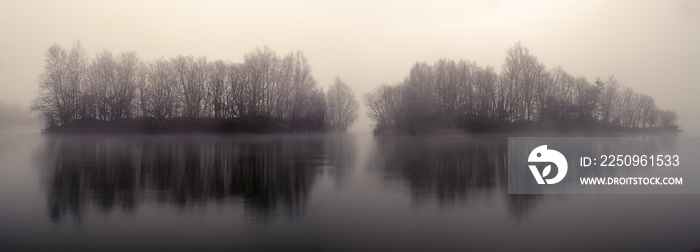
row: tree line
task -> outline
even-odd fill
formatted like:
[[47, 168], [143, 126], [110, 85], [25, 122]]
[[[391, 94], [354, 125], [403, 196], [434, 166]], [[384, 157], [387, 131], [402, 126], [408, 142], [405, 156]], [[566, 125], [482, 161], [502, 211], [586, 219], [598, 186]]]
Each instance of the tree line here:
[[675, 111], [657, 109], [654, 98], [649, 95], [636, 93], [628, 87], [623, 87], [615, 77], [611, 76], [604, 80], [597, 78], [591, 82], [584, 77], [571, 75], [559, 67], [548, 69], [519, 42], [509, 49], [500, 73], [490, 66], [479, 66], [473, 62], [462, 60], [458, 61], [442, 59], [431, 65], [424, 63], [416, 63], [402, 82], [395, 85], [381, 85], [362, 97], [368, 108], [368, 115], [375, 123], [375, 131], [393, 130], [413, 132], [423, 132], [448, 129], [473, 131], [522, 130], [609, 130], [664, 129], [677, 130], [676, 121], [678, 117]]
[[45, 130], [90, 131], [96, 127], [103, 130], [118, 128], [136, 131], [148, 130], [152, 131], [173, 130], [184, 128], [224, 131], [269, 130], [284, 131], [299, 131], [346, 130], [356, 119], [359, 106], [350, 88], [338, 76], [328, 92], [324, 92], [312, 74], [311, 66], [302, 52], [292, 52], [281, 57], [268, 47], [259, 48], [245, 55], [242, 63], [233, 63], [220, 60], [208, 61], [205, 57], [179, 56], [173, 58], [142, 61], [133, 51], [116, 54], [106, 50], [99, 52], [91, 60], [80, 42], [76, 42], [69, 51], [56, 44], [52, 45], [45, 54], [45, 68], [38, 81], [38, 95], [32, 105], [32, 110], [36, 112], [45, 124]]

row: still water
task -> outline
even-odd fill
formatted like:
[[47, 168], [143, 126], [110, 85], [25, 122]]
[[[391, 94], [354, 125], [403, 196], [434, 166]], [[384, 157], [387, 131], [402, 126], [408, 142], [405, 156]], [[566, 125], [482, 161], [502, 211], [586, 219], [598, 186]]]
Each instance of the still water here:
[[1, 133], [0, 138], [0, 251], [90, 250], [95, 251], [153, 250], [300, 251], [427, 251], [512, 250], [568, 251], [612, 250], [689, 251], [700, 248], [700, 197], [696, 195], [507, 195], [507, 138], [502, 136], [461, 137], [375, 137], [370, 134], [153, 136], [147, 135], [103, 136], [49, 136], [36, 133]]

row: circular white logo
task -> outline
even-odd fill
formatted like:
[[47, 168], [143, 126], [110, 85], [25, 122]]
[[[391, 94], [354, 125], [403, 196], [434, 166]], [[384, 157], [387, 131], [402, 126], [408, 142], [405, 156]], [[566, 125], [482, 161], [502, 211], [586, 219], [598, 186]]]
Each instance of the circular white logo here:
[[[568, 170], [568, 164], [566, 158], [559, 152], [555, 150], [551, 149], [547, 149], [547, 145], [542, 145], [535, 148], [530, 154], [528, 158], [528, 163], [550, 163], [543, 170], [541, 175], [540, 173], [535, 165], [530, 164], [529, 167], [538, 184], [555, 184], [561, 181], [565, 176]], [[553, 178], [543, 179], [548, 176], [551, 171], [551, 163], [556, 164], [558, 172]]]

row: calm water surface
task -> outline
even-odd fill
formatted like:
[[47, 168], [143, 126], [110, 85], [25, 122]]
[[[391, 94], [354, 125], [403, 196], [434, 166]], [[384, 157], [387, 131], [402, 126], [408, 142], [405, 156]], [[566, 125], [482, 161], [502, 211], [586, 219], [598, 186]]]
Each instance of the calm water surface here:
[[121, 251], [125, 250], [330, 251], [363, 251], [574, 250], [610, 250], [689, 251], [700, 248], [700, 197], [696, 195], [507, 195], [507, 138], [498, 136], [476, 137], [375, 137], [369, 134], [292, 135], [106, 136], [49, 136], [33, 133], [0, 133], [0, 249], [33, 251], [66, 250]]

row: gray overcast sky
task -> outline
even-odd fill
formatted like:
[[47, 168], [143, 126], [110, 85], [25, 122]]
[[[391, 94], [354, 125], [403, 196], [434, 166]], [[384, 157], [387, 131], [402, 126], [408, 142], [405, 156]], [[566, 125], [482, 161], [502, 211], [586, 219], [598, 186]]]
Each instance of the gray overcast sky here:
[[[392, 84], [402, 80], [416, 61], [432, 63], [440, 58], [467, 59], [482, 65], [492, 65], [499, 71], [507, 49], [519, 41], [547, 67], [561, 66], [570, 74], [586, 76], [589, 80], [614, 74], [622, 83], [638, 92], [652, 95], [660, 108], [679, 111], [681, 128], [691, 135], [700, 135], [700, 95], [700, 1], [407, 1], [97, 1], [30, 1], [0, 1], [0, 101], [28, 107], [36, 89], [37, 76], [43, 71], [44, 54], [50, 45], [56, 42], [67, 48], [80, 39], [91, 56], [104, 48], [113, 52], [134, 51], [144, 60], [182, 55], [206, 56], [210, 60], [242, 61], [243, 55], [258, 46], [267, 45], [282, 55], [293, 50], [303, 50], [313, 68], [314, 76], [326, 88], [337, 74], [353, 88], [358, 99], [372, 88], [384, 83]], [[351, 131], [369, 131], [371, 122], [364, 114], [364, 105], [359, 119]]]

